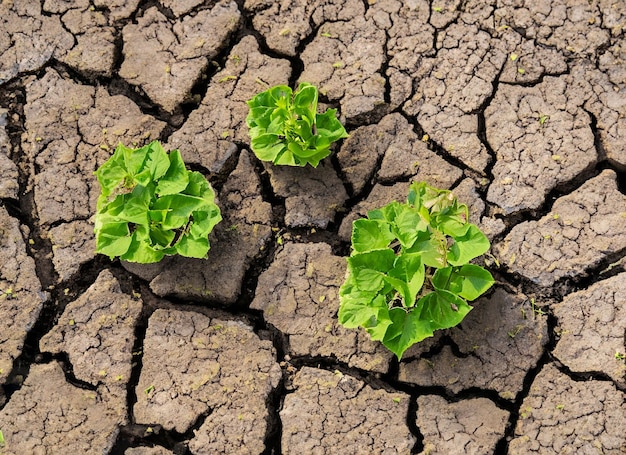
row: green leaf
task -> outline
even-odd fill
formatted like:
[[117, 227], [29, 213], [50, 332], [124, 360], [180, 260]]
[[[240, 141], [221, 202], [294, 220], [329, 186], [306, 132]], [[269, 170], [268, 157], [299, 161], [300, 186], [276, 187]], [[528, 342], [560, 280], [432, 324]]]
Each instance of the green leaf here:
[[340, 306], [338, 316], [339, 322], [347, 328], [365, 327], [382, 339], [387, 327], [390, 323], [387, 306], [384, 297], [374, 292], [359, 291], [352, 280], [348, 280], [340, 289]]
[[128, 251], [132, 240], [129, 233], [128, 223], [124, 222], [109, 222], [96, 227], [96, 247], [97, 251], [112, 258], [119, 256], [121, 256]]
[[274, 160], [273, 164], [282, 165], [297, 166], [298, 163], [291, 150], [285, 148]]
[[[171, 166], [171, 160], [159, 141], [153, 141], [148, 146], [150, 151], [148, 155], [147, 166], [150, 171], [150, 181], [157, 181], [163, 177]], [[179, 152], [176, 150], [170, 153], [177, 154], [182, 164]], [[184, 169], [184, 162], [183, 167]]]
[[130, 262], [143, 263], [152, 263], [161, 261], [165, 255], [165, 250], [156, 250], [148, 243], [135, 239], [134, 238], [129, 249], [124, 255], [120, 255], [120, 259]]
[[445, 290], [458, 294], [461, 289], [461, 286], [458, 286], [458, 282], [453, 279], [454, 271], [455, 268], [453, 266], [449, 266], [443, 268], [437, 269], [432, 278], [432, 284], [436, 289]]
[[419, 299], [414, 310], [419, 312], [419, 318], [428, 321], [433, 330], [450, 328], [459, 324], [472, 308], [462, 299], [450, 291], [436, 289], [435, 291], [428, 294]]
[[410, 248], [418, 238], [420, 231], [424, 231], [427, 229], [426, 224], [422, 219], [416, 210], [404, 204], [399, 204], [396, 213], [394, 222], [395, 228], [393, 232], [400, 241], [403, 248]]
[[490, 247], [490, 242], [477, 226], [470, 224], [466, 234], [462, 236], [453, 237], [454, 241], [447, 256], [448, 262], [453, 265], [460, 266], [481, 255], [488, 251]]
[[127, 175], [126, 169], [120, 163], [115, 155], [95, 172], [98, 181], [102, 189], [102, 196], [109, 196], [117, 187], [123, 185], [124, 182]]
[[208, 238], [204, 237], [194, 237], [190, 235], [183, 235], [175, 246], [176, 252], [182, 256], [196, 258], [205, 258], [210, 248]]
[[156, 226], [151, 226], [149, 232], [151, 243], [156, 246], [163, 248], [165, 248], [169, 246], [176, 236], [176, 233], [172, 230], [163, 228], [158, 225]]
[[295, 113], [305, 118], [309, 118], [309, 124], [312, 124], [315, 120], [316, 108], [317, 110], [318, 94], [317, 89], [312, 85], [305, 83], [301, 83], [297, 89], [293, 100], [294, 110]]
[[162, 222], [162, 226], [167, 229], [176, 229], [186, 224], [191, 214], [203, 206], [205, 202], [202, 198], [183, 194], [176, 194], [159, 197], [153, 205], [153, 210], [166, 212], [166, 216]]
[[[414, 306], [416, 297], [423, 285], [425, 278], [425, 270], [420, 253], [406, 253], [397, 257], [393, 267], [389, 272], [387, 280], [397, 291], [401, 293], [406, 307], [410, 307]], [[389, 281], [390, 277], [396, 279], [396, 286], [393, 281]]]
[[189, 228], [190, 235], [197, 238], [202, 237], [208, 238], [208, 236], [213, 229], [222, 219], [219, 209], [214, 203], [203, 207], [199, 210], [192, 213], [193, 221]]
[[433, 286], [437, 289], [449, 291], [469, 301], [473, 301], [488, 290], [494, 283], [492, 275], [482, 267], [471, 264], [467, 264], [461, 267], [455, 267], [451, 266], [437, 270], [432, 279]]
[[251, 146], [258, 158], [264, 161], [275, 161], [283, 152], [287, 150], [287, 145], [285, 141], [280, 139], [278, 134], [272, 133], [263, 133], [265, 134], [260, 134], [253, 138], [252, 137]]
[[208, 204], [212, 204], [214, 201], [215, 195], [214, 191], [208, 182], [203, 175], [198, 172], [194, 171], [195, 172], [188, 172], [188, 184], [182, 193], [188, 195], [200, 197], [204, 199]]
[[132, 193], [124, 195], [118, 200], [118, 204], [121, 203], [120, 210], [117, 214], [118, 219], [138, 224], [146, 225], [149, 223], [148, 210], [150, 201], [153, 196], [151, 189], [139, 185], [135, 187]]
[[131, 149], [131, 152], [126, 155], [126, 162], [128, 171], [135, 183], [143, 186], [147, 186], [152, 182], [161, 177], [167, 170], [169, 166], [169, 160], [167, 155], [161, 144], [156, 141], [136, 150]]
[[456, 287], [461, 289], [456, 293], [461, 297], [471, 302], [486, 292], [495, 282], [490, 272], [479, 266], [471, 264], [465, 264], [459, 270], [455, 272], [455, 281]]
[[415, 311], [406, 311], [400, 308], [392, 308], [389, 312], [391, 323], [383, 340], [383, 344], [397, 356], [398, 360], [401, 360], [403, 353], [412, 345], [428, 337], [433, 336], [433, 333], [428, 322], [421, 319]]
[[349, 269], [353, 275], [357, 288], [363, 291], [379, 291], [383, 286], [384, 276], [393, 266], [395, 259], [395, 255], [392, 249], [382, 249], [356, 254], [348, 258]]
[[386, 248], [395, 237], [391, 232], [388, 223], [377, 220], [360, 219], [353, 222], [352, 237], [352, 244], [355, 252], [362, 252]]
[[349, 137], [345, 129], [336, 116], [337, 109], [328, 109], [327, 111], [321, 114], [317, 114], [315, 122], [316, 124], [317, 132], [320, 138], [324, 138], [328, 142], [332, 143], [340, 139]]
[[443, 233], [449, 236], [456, 237], [460, 237], [466, 235], [468, 230], [470, 226], [464, 219], [456, 215], [446, 215], [437, 217], [437, 224]]
[[156, 189], [156, 193], [162, 196], [175, 194], [184, 190], [187, 186], [189, 182], [188, 172], [182, 159], [180, 152], [177, 150], [172, 150], [169, 155], [169, 166], [163, 176], [159, 180]]
[[431, 237], [426, 237], [424, 240], [418, 239], [407, 252], [414, 253], [420, 253], [423, 263], [429, 267], [440, 268], [445, 266], [446, 260], [446, 252], [442, 243], [436, 239]]

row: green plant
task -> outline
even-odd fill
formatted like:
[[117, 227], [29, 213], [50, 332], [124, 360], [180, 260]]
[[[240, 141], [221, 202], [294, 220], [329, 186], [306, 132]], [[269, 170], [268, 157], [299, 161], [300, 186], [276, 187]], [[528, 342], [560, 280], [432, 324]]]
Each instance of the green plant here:
[[166, 255], [178, 254], [183, 256], [199, 258], [205, 257], [210, 247], [208, 237], [212, 229], [221, 219], [220, 211], [214, 200], [215, 194], [207, 180], [198, 172], [187, 171], [178, 149], [167, 153], [157, 140], [139, 149], [128, 148], [120, 143], [113, 154], [95, 173], [101, 188], [95, 219], [96, 249], [99, 253], [133, 262], [145, 263], [158, 262]]
[[246, 120], [249, 130], [252, 150], [260, 160], [273, 162], [278, 165], [303, 166], [307, 164], [317, 167], [320, 161], [330, 154], [330, 145], [339, 139], [348, 137], [344, 128], [335, 115], [337, 109], [328, 109], [324, 114], [317, 114], [318, 92], [316, 87], [307, 83], [300, 83], [294, 94], [290, 87], [283, 85], [276, 86], [254, 96], [248, 103], [250, 110]]
[[348, 328], [364, 327], [373, 340], [379, 340], [400, 359], [405, 350], [413, 344], [433, 335], [434, 330], [449, 328], [458, 325], [472, 308], [467, 302], [477, 299], [495, 283], [490, 273], [481, 267], [468, 262], [485, 253], [490, 247], [489, 241], [477, 226], [468, 222], [468, 207], [459, 203], [450, 191], [433, 188], [423, 183], [412, 183], [406, 203], [393, 202], [379, 209], [370, 211], [368, 217], [354, 221], [352, 233], [352, 247], [346, 279], [340, 289], [339, 322]]

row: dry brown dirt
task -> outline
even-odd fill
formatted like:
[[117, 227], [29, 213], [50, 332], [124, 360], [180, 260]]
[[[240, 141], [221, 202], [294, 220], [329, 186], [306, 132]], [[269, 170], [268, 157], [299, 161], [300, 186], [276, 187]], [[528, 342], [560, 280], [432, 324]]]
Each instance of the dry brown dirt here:
[[[283, 0], [0, 0], [0, 413], [0, 455], [63, 454], [187, 455], [192, 454], [626, 454], [626, 270], [626, 3], [622, 0]], [[411, 348], [400, 361], [364, 333], [343, 328], [337, 321], [338, 291], [345, 274], [352, 221], [393, 200], [405, 200], [409, 183], [417, 180], [454, 191], [492, 242], [492, 250], [481, 259], [498, 281], [461, 324]], [[208, 260], [169, 258], [159, 264], [141, 265], [115, 262], [95, 254], [92, 218], [99, 189], [93, 174], [119, 143], [141, 145], [155, 139], [180, 150], [187, 165], [205, 175], [215, 187], [224, 220], [213, 232]], [[317, 169], [276, 167], [260, 162], [249, 150], [246, 100], [269, 86], [306, 81], [319, 87], [323, 107], [336, 107], [349, 135]]]

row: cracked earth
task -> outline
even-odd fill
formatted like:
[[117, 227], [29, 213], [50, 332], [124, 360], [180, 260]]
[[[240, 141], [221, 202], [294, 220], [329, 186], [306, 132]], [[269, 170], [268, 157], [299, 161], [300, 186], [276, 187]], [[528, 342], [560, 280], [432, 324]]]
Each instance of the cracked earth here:
[[[283, 0], [0, 0], [0, 423], [2, 455], [61, 454], [187, 455], [192, 454], [626, 454], [626, 4], [621, 0]], [[393, 200], [404, 200], [411, 180], [452, 189], [493, 244], [481, 260], [498, 282], [460, 325], [410, 348], [401, 361], [362, 332], [345, 329], [337, 323], [338, 291], [345, 274], [352, 221]], [[155, 139], [180, 150], [188, 166], [204, 174], [215, 187], [224, 220], [213, 230], [208, 260], [170, 258], [152, 265], [121, 263], [96, 255], [92, 221], [99, 189], [93, 174], [120, 142], [138, 146]], [[269, 86], [303, 81], [318, 85], [323, 107], [336, 107], [349, 135], [317, 169], [276, 167], [259, 162], [249, 149], [245, 101]]]

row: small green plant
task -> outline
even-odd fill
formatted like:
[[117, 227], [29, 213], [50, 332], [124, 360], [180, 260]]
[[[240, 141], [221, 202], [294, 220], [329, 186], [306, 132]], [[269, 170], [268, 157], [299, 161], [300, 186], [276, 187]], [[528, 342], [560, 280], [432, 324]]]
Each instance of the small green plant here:
[[12, 288], [10, 287], [5, 290], [0, 290], [0, 294], [3, 295], [8, 300], [14, 299], [16, 296], [16, 295]]
[[289, 86], [282, 85], [276, 86], [254, 96], [248, 103], [250, 110], [246, 120], [249, 130], [252, 150], [260, 160], [269, 161], [278, 165], [303, 166], [309, 164], [315, 167], [330, 154], [330, 145], [339, 139], [348, 137], [344, 127], [335, 116], [337, 109], [328, 109], [324, 114], [317, 114], [318, 92], [316, 87], [307, 83], [300, 83], [294, 94]]
[[485, 253], [490, 247], [489, 241], [477, 226], [468, 222], [468, 207], [459, 203], [450, 191], [437, 189], [418, 182], [411, 184], [407, 203], [393, 202], [379, 209], [370, 211], [367, 218], [357, 220], [353, 223], [351, 252], [346, 279], [340, 289], [339, 322], [348, 328], [364, 327], [373, 339], [380, 341], [400, 359], [409, 346], [433, 335], [434, 330], [450, 328], [459, 324], [472, 308], [467, 302], [475, 300], [494, 284], [492, 275], [481, 267], [468, 262]]
[[221, 218], [219, 207], [214, 202], [215, 194], [207, 180], [198, 172], [187, 171], [178, 149], [167, 153], [157, 140], [139, 149], [128, 148], [121, 144], [116, 149], [113, 155], [95, 173], [101, 188], [95, 219], [96, 249], [99, 253], [133, 262], [146, 263], [158, 262], [166, 255], [178, 254], [182, 256], [200, 258], [206, 257], [209, 247], [208, 235]]

